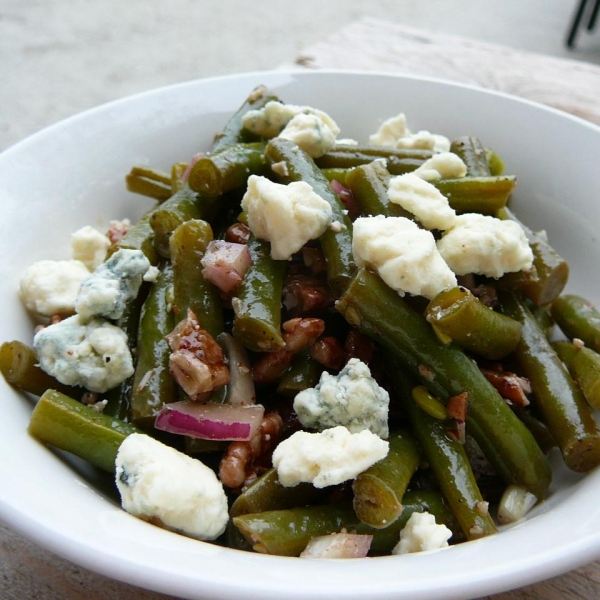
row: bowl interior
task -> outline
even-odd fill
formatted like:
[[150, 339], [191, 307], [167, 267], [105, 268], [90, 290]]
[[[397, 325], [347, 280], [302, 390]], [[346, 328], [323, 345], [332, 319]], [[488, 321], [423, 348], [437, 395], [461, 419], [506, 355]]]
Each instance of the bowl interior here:
[[[257, 73], [193, 82], [142, 94], [89, 111], [49, 128], [0, 155], [0, 300], [5, 313], [0, 325], [0, 340], [31, 340], [33, 325], [19, 302], [16, 289], [20, 272], [35, 260], [68, 258], [70, 234], [84, 224], [105, 227], [110, 219], [138, 218], [152, 202], [124, 191], [124, 176], [133, 164], [145, 164], [167, 169], [176, 161], [186, 161], [195, 153], [208, 148], [213, 136], [256, 84], [263, 83], [274, 89], [285, 102], [317, 106], [332, 115], [342, 129], [342, 136], [365, 141], [383, 119], [403, 111], [412, 130], [425, 129], [448, 136], [477, 135], [504, 158], [507, 172], [519, 177], [512, 206], [526, 224], [547, 231], [552, 244], [572, 265], [568, 290], [586, 296], [600, 306], [598, 285], [600, 243], [596, 227], [600, 221], [599, 180], [593, 157], [600, 156], [600, 128], [551, 109], [491, 92], [435, 80], [377, 74], [330, 72]], [[432, 553], [362, 560], [358, 569], [353, 562], [310, 561], [253, 555], [191, 540], [141, 522], [121, 511], [106, 479], [80, 463], [51, 452], [25, 433], [33, 402], [1, 381], [0, 392], [4, 418], [0, 422], [0, 476], [0, 517], [59, 554], [102, 573], [152, 589], [188, 598], [291, 598], [392, 597], [404, 592], [412, 598], [464, 598], [492, 593], [554, 575], [600, 556], [600, 505], [596, 502], [599, 473], [579, 477], [562, 468], [560, 458], [554, 455], [555, 477], [550, 498], [526, 521], [493, 537]]]

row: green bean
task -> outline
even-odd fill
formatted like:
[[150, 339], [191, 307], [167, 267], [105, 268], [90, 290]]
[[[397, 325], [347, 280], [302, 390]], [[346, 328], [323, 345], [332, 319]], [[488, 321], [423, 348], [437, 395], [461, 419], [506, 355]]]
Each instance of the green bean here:
[[170, 258], [170, 248], [169, 244], [170, 236], [177, 227], [184, 222], [192, 219], [207, 218], [212, 215], [206, 214], [212, 206], [207, 206], [209, 202], [190, 190], [186, 184], [159, 207], [151, 212], [150, 223], [154, 233], [154, 244], [158, 253], [163, 257]]
[[277, 261], [270, 258], [270, 248], [268, 243], [251, 235], [248, 246], [252, 259], [252, 263], [236, 292], [237, 296], [232, 301], [232, 305], [235, 315], [233, 327], [233, 334], [238, 339], [249, 349], [262, 352], [279, 350], [285, 345], [281, 332], [281, 299], [286, 265], [285, 261]]
[[110, 247], [107, 253], [107, 258], [120, 249], [126, 249], [141, 250], [153, 266], [159, 262], [160, 257], [155, 248], [154, 243], [154, 232], [150, 224], [150, 221], [154, 208], [147, 212], [133, 225], [129, 229], [124, 236]]
[[559, 296], [567, 282], [569, 271], [568, 263], [551, 247], [544, 232], [534, 232], [518, 220], [508, 208], [501, 210], [500, 218], [507, 218], [516, 222], [522, 227], [528, 240], [534, 256], [533, 265], [534, 269], [530, 272], [509, 273], [500, 278], [497, 282], [498, 287], [519, 291], [527, 297], [537, 306], [544, 306], [551, 303]]
[[278, 394], [295, 396], [299, 392], [309, 388], [315, 387], [324, 368], [315, 360], [310, 355], [307, 349], [296, 354], [289, 369], [280, 377], [277, 389]]
[[551, 345], [566, 366], [574, 380], [579, 386], [584, 396], [590, 405], [595, 409], [600, 409], [600, 354], [584, 346], [580, 347], [568, 342], [557, 341]]
[[261, 85], [255, 88], [235, 114], [229, 120], [221, 133], [217, 134], [210, 152], [214, 153], [236, 143], [244, 143], [258, 141], [257, 136], [244, 128], [242, 122], [244, 115], [251, 110], [257, 110], [263, 107], [270, 101], [274, 101], [278, 100], [277, 96], [269, 93], [266, 87]]
[[515, 352], [515, 358], [524, 374], [530, 381], [534, 397], [544, 419], [562, 452], [566, 465], [571, 469], [578, 472], [586, 472], [600, 463], [600, 438], [594, 417], [584, 398], [553, 349], [523, 300], [510, 293], [503, 293], [500, 298], [502, 312], [521, 322], [523, 326], [521, 340]]
[[146, 196], [154, 198], [160, 201], [167, 200], [172, 194], [172, 184], [170, 175], [159, 170], [146, 167], [137, 166], [132, 168], [126, 178], [126, 186], [129, 191]]
[[131, 399], [131, 417], [134, 424], [145, 429], [152, 426], [157, 413], [164, 404], [172, 402], [178, 399], [176, 385], [169, 371], [169, 363], [170, 349], [165, 338], [174, 328], [175, 322], [172, 310], [173, 298], [173, 270], [170, 264], [162, 269], [145, 302], [141, 314], [139, 332], [137, 338], [137, 362], [133, 381]]
[[410, 433], [406, 431], [397, 430], [390, 433], [389, 440], [389, 450], [386, 457], [370, 467], [355, 478], [352, 487], [354, 495], [353, 503], [354, 511], [361, 522], [377, 529], [385, 528], [394, 523], [403, 511], [402, 500], [411, 479], [419, 464], [421, 453], [416, 441]]
[[364, 215], [381, 215], [413, 219], [413, 216], [399, 205], [389, 201], [387, 190], [391, 175], [383, 163], [379, 161], [375, 161], [368, 164], [359, 166], [348, 171], [346, 178], [346, 185], [352, 192]]
[[548, 339], [552, 339], [554, 331], [555, 323], [550, 313], [549, 306], [535, 306], [532, 302], [528, 307], [536, 320]]
[[343, 168], [325, 168], [320, 170], [329, 182], [336, 180], [343, 185], [346, 185], [346, 178], [351, 169]]
[[[249, 514], [253, 514], [276, 510], [284, 510], [312, 504], [322, 495], [322, 491], [307, 483], [302, 483], [293, 487], [284, 487], [279, 482], [277, 471], [272, 468], [260, 477], [240, 494], [232, 504], [229, 513], [231, 518]], [[237, 548], [251, 550], [251, 546], [230, 519], [227, 531], [228, 545]]]
[[285, 487], [280, 484], [276, 469], [272, 468], [260, 477], [239, 495], [232, 505], [230, 511], [230, 516], [234, 517], [247, 514], [258, 513], [274, 510], [288, 509], [313, 503], [323, 492], [307, 482], [293, 487]]
[[188, 182], [191, 189], [201, 194], [211, 197], [218, 196], [228, 192], [245, 186], [248, 176], [252, 174], [261, 175], [265, 170], [264, 149], [266, 144], [259, 142], [248, 144], [237, 144], [226, 148], [217, 153], [212, 153], [196, 161], [189, 173]]
[[426, 311], [426, 318], [432, 325], [436, 329], [466, 350], [490, 360], [498, 360], [503, 358], [515, 349], [520, 339], [521, 327], [520, 323], [493, 310], [485, 305], [467, 289], [463, 287], [456, 287], [438, 294], [429, 304]]
[[320, 157], [314, 160], [318, 167], [322, 169], [343, 168], [347, 169], [362, 165], [368, 164], [378, 159], [385, 161], [385, 165], [390, 172], [395, 175], [404, 174], [415, 170], [422, 165], [431, 154], [421, 157], [414, 157], [409, 155], [403, 156], [398, 156], [390, 155], [386, 156], [369, 154], [356, 150], [352, 152], [345, 152], [335, 149]]
[[430, 393], [425, 386], [420, 385], [413, 388], [411, 392], [412, 399], [413, 399], [417, 406], [431, 417], [443, 421], [448, 418], [446, 406], [433, 396]]
[[[118, 320], [117, 325], [127, 334], [128, 346], [133, 358], [135, 366], [137, 359], [137, 343], [139, 324], [142, 307], [147, 295], [149, 284], [144, 282], [137, 296], [126, 304], [123, 316]], [[132, 375], [116, 387], [108, 391], [105, 397], [107, 404], [102, 412], [129, 422], [131, 415], [131, 397], [133, 389], [133, 383], [134, 377]]]
[[55, 389], [65, 394], [77, 397], [81, 397], [85, 390], [62, 384], [53, 377], [42, 370], [38, 365], [38, 358], [35, 349], [19, 341], [4, 342], [0, 347], [0, 371], [9, 384], [19, 389], [40, 397], [47, 389]]
[[460, 157], [467, 167], [467, 176], [476, 177], [485, 177], [490, 176], [490, 168], [488, 162], [488, 155], [479, 138], [470, 136], [464, 136], [452, 141], [450, 151]]
[[581, 296], [569, 294], [558, 297], [551, 305], [551, 315], [564, 334], [572, 339], [576, 338], [580, 339], [590, 348], [600, 353], [600, 313], [596, 307], [590, 302]]
[[504, 163], [501, 157], [497, 153], [490, 149], [487, 149], [487, 158], [491, 176], [500, 175], [504, 174], [505, 167]]
[[180, 224], [170, 237], [170, 250], [173, 268], [174, 310], [179, 319], [184, 319], [190, 309], [194, 312], [202, 327], [215, 337], [224, 330], [223, 317], [220, 298], [215, 286], [205, 280], [202, 274], [202, 268], [201, 260], [208, 245], [213, 238], [212, 230], [209, 224], [202, 220], [190, 220]]
[[275, 138], [268, 143], [266, 151], [266, 158], [269, 164], [285, 161], [287, 176], [278, 176], [281, 182], [287, 184], [293, 181], [305, 181], [313, 188], [314, 192], [329, 203], [333, 213], [332, 218], [344, 226], [338, 231], [328, 228], [320, 238], [320, 243], [327, 262], [327, 275], [329, 284], [336, 292], [342, 290], [348, 282], [355, 269], [355, 265], [352, 253], [352, 225], [340, 200], [333, 192], [329, 183], [308, 155], [293, 143], [283, 139]]
[[419, 408], [413, 398], [414, 380], [403, 373], [401, 367], [393, 361], [389, 361], [388, 373], [407, 413], [415, 435], [434, 474], [442, 492], [468, 540], [480, 538], [498, 532], [488, 511], [476, 482], [471, 466], [463, 445], [448, 434], [445, 422], [432, 417]]
[[377, 341], [394, 356], [398, 357], [432, 394], [444, 401], [467, 390], [470, 400], [467, 427], [496, 469], [507, 481], [520, 484], [541, 499], [545, 497], [551, 477], [549, 464], [531, 434], [513, 413], [472, 361], [454, 345], [446, 346], [440, 342], [424, 317], [417, 313], [376, 275], [362, 268], [354, 277], [336, 306], [350, 324], [354, 325]]
[[263, 512], [255, 514], [240, 515], [233, 518], [233, 522], [257, 552], [285, 556], [297, 556], [303, 551], [310, 540], [314, 537], [340, 532], [342, 528], [360, 534], [369, 534], [373, 536], [370, 552], [374, 554], [390, 553], [399, 540], [400, 531], [405, 525], [413, 512], [427, 511], [435, 515], [436, 523], [443, 523], [452, 530], [454, 535], [460, 535], [455, 519], [438, 493], [433, 491], [406, 492], [402, 500], [404, 508], [400, 516], [395, 522], [385, 529], [376, 529], [362, 523], [357, 519], [351, 504], [332, 504]]
[[443, 179], [432, 183], [442, 194], [448, 198], [449, 205], [458, 213], [476, 212], [488, 215], [496, 215], [498, 211], [506, 206], [510, 195], [516, 186], [516, 177], [507, 175], [506, 176], [470, 177], [451, 179]]
[[32, 413], [28, 429], [29, 433], [43, 442], [87, 460], [93, 465], [109, 472], [114, 472], [116, 455], [120, 445], [128, 435], [140, 431], [132, 425], [97, 411], [55, 390], [48, 390], [41, 396]]
[[521, 407], [514, 404], [510, 407], [517, 416], [531, 432], [544, 454], [548, 454], [552, 449], [557, 447], [556, 441], [545, 424], [532, 414], [531, 410], [525, 407]]

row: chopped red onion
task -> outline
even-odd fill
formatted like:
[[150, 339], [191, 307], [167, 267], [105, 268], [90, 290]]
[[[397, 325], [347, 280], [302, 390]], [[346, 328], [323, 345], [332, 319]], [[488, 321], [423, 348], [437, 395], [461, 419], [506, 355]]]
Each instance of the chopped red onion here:
[[250, 253], [247, 245], [219, 240], [215, 240], [210, 242], [201, 261], [202, 266], [204, 267], [202, 273], [205, 279], [211, 282], [224, 292], [227, 293], [235, 289], [241, 282], [252, 261]]
[[300, 555], [301, 558], [326, 558], [330, 559], [337, 558], [362, 558], [366, 557], [370, 548], [373, 537], [372, 535], [351, 534], [344, 532], [312, 538], [304, 550]]
[[245, 441], [250, 440], [258, 430], [264, 414], [264, 409], [263, 405], [236, 406], [228, 404], [207, 403], [203, 404], [196, 402], [184, 400], [165, 405], [159, 412], [155, 421], [155, 428], [172, 433], [196, 438], [212, 440]]
[[256, 398], [255, 387], [248, 355], [243, 345], [229, 333], [223, 332], [217, 336], [217, 340], [222, 347], [227, 357], [230, 377], [225, 403], [236, 405], [251, 405], [256, 403]]

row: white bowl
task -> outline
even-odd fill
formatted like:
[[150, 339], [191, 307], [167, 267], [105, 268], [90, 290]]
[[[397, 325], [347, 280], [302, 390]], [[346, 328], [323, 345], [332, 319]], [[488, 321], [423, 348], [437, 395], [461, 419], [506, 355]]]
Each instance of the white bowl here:
[[[513, 205], [523, 220], [535, 229], [545, 228], [554, 246], [571, 262], [572, 272], [569, 288], [600, 304], [598, 283], [600, 247], [600, 179], [596, 162], [600, 154], [600, 127], [546, 107], [490, 91], [432, 79], [376, 74], [322, 71], [253, 73], [193, 82], [145, 93], [97, 108], [50, 127], [0, 155], [0, 295], [3, 314], [0, 323], [0, 340], [31, 340], [32, 324], [18, 300], [16, 289], [20, 272], [34, 260], [69, 257], [69, 234], [85, 224], [104, 226], [110, 218], [137, 217], [151, 205], [147, 199], [124, 192], [124, 175], [134, 163], [166, 168], [208, 147], [213, 136], [256, 84], [268, 84], [287, 102], [313, 105], [330, 113], [342, 128], [342, 136], [365, 140], [383, 119], [404, 111], [413, 130], [426, 129], [449, 136], [477, 135], [505, 159], [507, 171], [519, 177]], [[555, 478], [549, 499], [524, 522], [497, 535], [436, 552], [350, 561], [308, 561], [246, 553], [188, 539], [142, 522], [122, 511], [106, 492], [106, 483], [83, 465], [51, 452], [25, 433], [33, 402], [0, 381], [2, 412], [0, 423], [0, 515], [7, 523], [58, 554], [95, 571], [143, 587], [187, 598], [390, 598], [433, 599], [468, 598], [499, 592], [558, 574], [600, 557], [600, 472], [581, 477], [568, 472], [555, 460]]]

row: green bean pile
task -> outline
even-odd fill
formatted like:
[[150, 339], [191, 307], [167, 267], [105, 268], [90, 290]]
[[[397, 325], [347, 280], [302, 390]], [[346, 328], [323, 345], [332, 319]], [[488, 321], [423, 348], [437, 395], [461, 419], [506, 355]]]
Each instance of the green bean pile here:
[[[390, 554], [412, 512], [428, 511], [453, 532], [451, 544], [497, 533], [496, 509], [508, 487], [541, 502], [547, 497], [552, 475], [546, 454], [558, 448], [568, 469], [586, 473], [600, 463], [600, 438], [592, 408], [600, 408], [600, 314], [585, 298], [562, 294], [569, 268], [544, 237], [524, 227], [534, 258], [534, 268], [493, 279], [480, 276], [462, 276], [460, 285], [431, 299], [398, 295], [373, 271], [356, 265], [352, 250], [352, 221], [360, 215], [412, 216], [387, 198], [389, 178], [413, 171], [432, 155], [431, 151], [341, 144], [315, 160], [288, 139], [262, 139], [242, 127], [243, 115], [277, 98], [262, 87], [253, 92], [216, 138], [210, 152], [191, 162], [173, 164], [171, 175], [148, 167], [134, 167], [127, 177], [128, 190], [155, 198], [158, 202], [109, 249], [109, 256], [120, 249], [138, 249], [161, 271], [153, 284], [145, 284], [117, 324], [126, 332], [136, 361], [134, 376], [102, 396], [108, 402], [101, 413], [81, 402], [87, 391], [63, 384], [39, 368], [35, 349], [19, 341], [4, 342], [0, 349], [0, 369], [10, 384], [39, 398], [28, 431], [41, 441], [84, 458], [99, 468], [113, 473], [118, 446], [133, 432], [146, 432], [198, 458], [218, 472], [229, 453], [248, 451], [251, 455], [239, 481], [228, 486], [230, 521], [226, 534], [215, 542], [235, 548], [298, 557], [312, 538], [342, 531], [373, 535], [370, 555]], [[291, 404], [298, 392], [315, 386], [324, 371], [337, 373], [351, 356], [369, 363], [373, 376], [390, 392], [389, 455], [349, 482], [320, 490], [308, 483], [284, 488], [270, 462], [274, 446], [300, 428]], [[205, 331], [223, 345], [223, 331], [244, 347], [253, 368], [258, 403], [263, 404], [276, 432], [250, 452], [248, 443], [192, 439], [156, 431], [153, 424], [160, 408], [186, 397], [169, 371], [169, 334], [191, 310]], [[239, 204], [251, 174], [265, 176], [279, 183], [306, 182], [328, 203], [340, 228], [329, 228], [289, 261], [271, 259], [268, 242], [249, 233]], [[507, 204], [517, 178], [502, 174], [502, 161], [475, 137], [455, 139], [450, 148], [467, 166], [466, 177], [434, 182], [458, 214], [474, 212], [517, 221]], [[232, 298], [205, 279], [200, 261], [213, 238], [247, 243], [252, 263]], [[321, 332], [304, 347], [291, 348], [286, 326], [293, 318], [320, 321]], [[213, 393], [208, 402], [226, 402], [227, 385]], [[554, 340], [557, 324], [568, 340]], [[146, 383], [147, 372], [157, 375]]]

